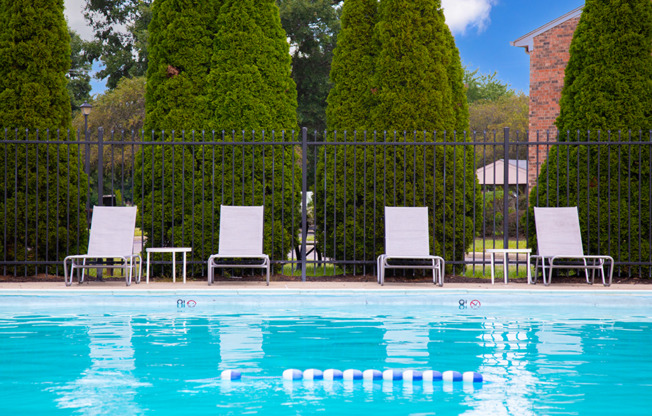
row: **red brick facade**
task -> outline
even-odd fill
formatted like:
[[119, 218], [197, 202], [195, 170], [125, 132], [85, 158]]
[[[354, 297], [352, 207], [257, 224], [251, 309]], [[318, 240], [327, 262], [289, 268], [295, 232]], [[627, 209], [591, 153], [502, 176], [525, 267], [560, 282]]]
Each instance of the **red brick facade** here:
[[[553, 141], [556, 137], [556, 128], [554, 124], [560, 112], [559, 103], [564, 82], [564, 72], [570, 57], [569, 50], [573, 35], [579, 21], [578, 16], [534, 37], [534, 47], [530, 54], [530, 90], [529, 121], [530, 141], [545, 141], [549, 136]], [[536, 182], [541, 163], [545, 160], [546, 146], [535, 146], [529, 148], [529, 182], [532, 184]]]
[[[564, 81], [564, 72], [570, 56], [569, 50], [572, 38], [579, 21], [582, 6], [528, 34], [513, 42], [514, 46], [524, 47], [530, 57], [529, 126], [529, 138], [530, 142], [556, 140], [557, 133], [555, 122], [559, 114], [559, 102]], [[530, 146], [528, 160], [528, 180], [531, 186], [536, 183], [541, 164], [545, 161], [547, 150], [547, 145]]]

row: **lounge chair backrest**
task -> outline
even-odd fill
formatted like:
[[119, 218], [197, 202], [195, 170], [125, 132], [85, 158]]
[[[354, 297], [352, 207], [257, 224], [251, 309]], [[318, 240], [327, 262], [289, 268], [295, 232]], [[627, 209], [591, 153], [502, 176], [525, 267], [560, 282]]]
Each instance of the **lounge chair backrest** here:
[[389, 256], [426, 256], [430, 255], [428, 222], [428, 207], [385, 207], [385, 253]]
[[577, 207], [534, 207], [534, 213], [536, 228], [536, 232], [538, 251], [539, 255], [547, 257], [554, 256], [559, 256], [580, 257], [584, 255]]
[[259, 255], [263, 254], [264, 211], [264, 206], [221, 206], [220, 218], [219, 251], [219, 255]]
[[88, 255], [95, 256], [101, 258], [123, 256], [129, 256], [133, 254], [135, 227], [136, 223], [137, 207], [113, 207], [95, 206], [93, 209], [88, 251]]

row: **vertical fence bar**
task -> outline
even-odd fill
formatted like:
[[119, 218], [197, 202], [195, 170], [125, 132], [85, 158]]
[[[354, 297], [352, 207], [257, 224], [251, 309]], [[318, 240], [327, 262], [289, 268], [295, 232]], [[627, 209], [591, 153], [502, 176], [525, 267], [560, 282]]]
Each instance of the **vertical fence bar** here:
[[509, 247], [508, 222], [509, 217], [508, 213], [509, 203], [508, 205], [509, 185], [509, 143], [510, 131], [509, 127], [504, 127], [504, 155], [503, 178], [503, 184], [504, 188], [503, 197], [503, 248], [506, 249]]
[[306, 253], [307, 247], [307, 188], [307, 177], [308, 173], [307, 168], [307, 159], [308, 155], [307, 150], [307, 128], [303, 127], [301, 131], [302, 141], [302, 196], [301, 194], [302, 202], [301, 219], [302, 223], [301, 228], [301, 276], [302, 282], [306, 282], [306, 265], [307, 257]]
[[103, 206], [103, 191], [104, 187], [103, 168], [103, 129], [101, 126], [98, 130], [98, 168], [97, 166], [98, 172], [98, 206]]

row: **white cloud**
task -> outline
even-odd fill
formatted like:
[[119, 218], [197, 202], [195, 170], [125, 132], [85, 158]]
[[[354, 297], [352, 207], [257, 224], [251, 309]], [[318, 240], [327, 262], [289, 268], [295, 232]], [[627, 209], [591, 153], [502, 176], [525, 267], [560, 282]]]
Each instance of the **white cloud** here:
[[442, 5], [446, 19], [446, 22], [453, 33], [464, 34], [468, 28], [475, 28], [480, 32], [486, 28], [490, 21], [490, 13], [492, 6], [496, 4], [497, 0], [442, 0]]
[[93, 33], [84, 18], [83, 13], [84, 0], [64, 0], [64, 5], [65, 9], [64, 12], [70, 28], [76, 32], [85, 40], [91, 40], [93, 36]]

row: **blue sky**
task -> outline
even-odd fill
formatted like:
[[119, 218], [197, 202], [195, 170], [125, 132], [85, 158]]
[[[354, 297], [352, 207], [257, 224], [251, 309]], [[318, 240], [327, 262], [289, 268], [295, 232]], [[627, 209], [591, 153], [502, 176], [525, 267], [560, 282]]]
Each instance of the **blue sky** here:
[[[499, 79], [518, 91], [529, 92], [529, 58], [524, 49], [511, 46], [510, 42], [570, 11], [584, 4], [584, 0], [442, 0], [448, 24], [454, 33], [463, 64], [473, 70], [478, 68], [481, 73], [489, 74], [496, 72]], [[85, 24], [81, 11], [83, 0], [65, 0], [66, 13], [70, 26], [84, 37], [89, 38], [92, 34]], [[92, 79], [92, 95], [104, 91], [104, 81]]]
[[514, 40], [584, 4], [582, 0], [448, 0], [452, 2], [463, 2], [468, 1], [470, 5], [480, 3], [490, 6], [488, 20], [479, 28], [475, 26], [467, 26], [465, 31], [458, 29], [449, 22], [454, 33], [463, 64], [472, 69], [478, 69], [483, 73], [490, 73], [497, 72], [498, 79], [511, 85], [513, 89], [529, 93], [529, 56], [525, 53], [524, 49], [511, 46], [510, 42]]

